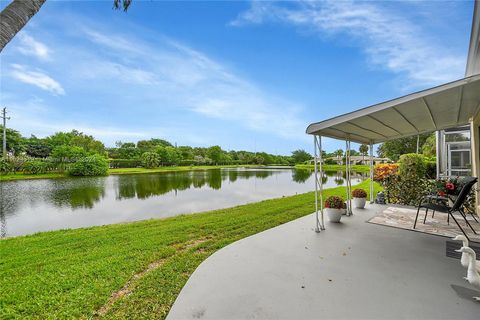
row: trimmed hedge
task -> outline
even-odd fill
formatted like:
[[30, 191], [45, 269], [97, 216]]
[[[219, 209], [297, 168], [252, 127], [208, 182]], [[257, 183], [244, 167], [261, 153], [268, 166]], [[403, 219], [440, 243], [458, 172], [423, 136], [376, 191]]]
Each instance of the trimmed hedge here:
[[140, 159], [111, 159], [110, 158], [109, 163], [110, 168], [137, 168], [142, 166], [142, 163]]

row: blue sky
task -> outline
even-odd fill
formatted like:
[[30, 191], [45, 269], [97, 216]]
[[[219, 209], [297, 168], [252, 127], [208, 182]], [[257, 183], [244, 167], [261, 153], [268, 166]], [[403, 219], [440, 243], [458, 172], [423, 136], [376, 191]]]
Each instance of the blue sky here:
[[[111, 147], [117, 139], [125, 142], [154, 137], [164, 138], [179, 145], [208, 146], [217, 144], [226, 149], [259, 150], [281, 154], [300, 148], [312, 150], [312, 138], [304, 133], [308, 124], [415, 91], [462, 77], [464, 73], [473, 5], [472, 1], [436, 2], [383, 2], [333, 1], [311, 2], [186, 2], [134, 1], [127, 13], [112, 10], [111, 0], [66, 2], [48, 0], [41, 10], [1, 53], [1, 105], [10, 109], [12, 119], [8, 124], [26, 135], [45, 136], [57, 131], [76, 129], [95, 136]], [[328, 139], [324, 144], [328, 152], [341, 147], [343, 143]], [[0, 9], [9, 2], [1, 1]]]

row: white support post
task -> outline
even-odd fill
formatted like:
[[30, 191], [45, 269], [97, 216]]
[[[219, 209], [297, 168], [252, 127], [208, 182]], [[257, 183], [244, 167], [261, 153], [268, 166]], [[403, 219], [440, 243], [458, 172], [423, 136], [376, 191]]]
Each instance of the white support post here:
[[323, 190], [323, 174], [324, 176], [323, 166], [322, 144], [321, 136], [319, 136], [318, 139], [319, 160], [320, 168], [320, 179], [318, 180], [320, 192], [320, 204], [321, 220], [321, 224], [320, 226], [321, 230], [325, 230], [324, 217], [324, 213]]
[[315, 232], [319, 233], [320, 232], [319, 223], [319, 218], [318, 197], [318, 181], [317, 156], [317, 137], [318, 136], [314, 135], [314, 163], [315, 193]]
[[346, 144], [345, 162], [346, 170], [346, 189], [347, 215], [349, 216], [353, 214], [352, 208], [351, 193], [351, 170], [350, 165], [351, 167], [350, 161], [351, 163], [350, 154], [350, 141], [347, 137]]
[[[314, 153], [315, 187], [315, 214], [316, 222], [315, 231], [320, 232], [321, 230], [325, 230], [324, 224], [323, 203], [323, 187], [322, 183], [323, 173], [323, 164], [322, 151], [321, 136], [314, 135]], [[318, 166], [321, 166], [319, 171]], [[320, 217], [318, 216], [320, 211]]]
[[370, 204], [373, 204], [374, 202], [374, 173], [373, 154], [373, 143], [370, 143], [369, 147], [370, 155]]

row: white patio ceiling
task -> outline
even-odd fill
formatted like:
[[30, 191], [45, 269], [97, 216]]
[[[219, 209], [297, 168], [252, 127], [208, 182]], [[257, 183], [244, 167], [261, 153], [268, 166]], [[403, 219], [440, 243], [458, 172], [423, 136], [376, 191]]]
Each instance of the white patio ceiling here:
[[380, 143], [388, 140], [441, 130], [468, 124], [470, 118], [480, 111], [480, 75], [466, 78], [378, 104], [320, 122], [310, 124], [307, 128], [307, 133], [360, 143]]

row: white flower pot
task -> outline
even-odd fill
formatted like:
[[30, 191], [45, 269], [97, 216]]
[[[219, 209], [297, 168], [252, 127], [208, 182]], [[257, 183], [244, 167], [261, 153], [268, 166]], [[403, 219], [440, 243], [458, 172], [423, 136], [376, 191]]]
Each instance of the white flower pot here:
[[337, 223], [340, 222], [344, 209], [325, 208], [325, 211], [327, 215], [329, 221]]
[[355, 196], [353, 199], [353, 203], [355, 208], [363, 209], [365, 206], [366, 202], [366, 198], [355, 198]]

